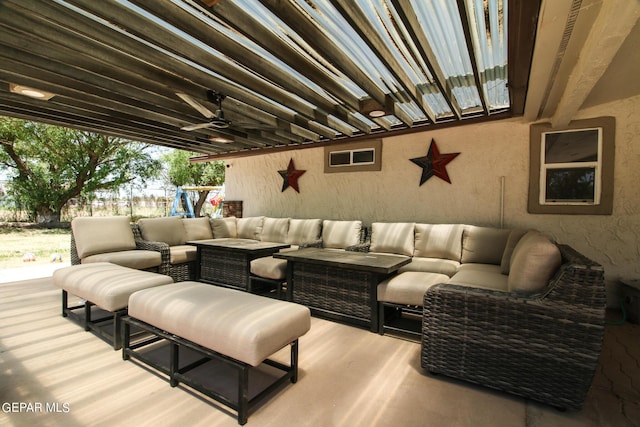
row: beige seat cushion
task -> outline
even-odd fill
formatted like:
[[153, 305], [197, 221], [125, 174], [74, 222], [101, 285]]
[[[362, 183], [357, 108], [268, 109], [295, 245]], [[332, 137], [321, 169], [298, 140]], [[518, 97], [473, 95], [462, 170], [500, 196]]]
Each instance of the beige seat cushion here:
[[210, 220], [214, 238], [237, 238], [237, 219], [234, 217], [229, 217], [227, 218], [218, 218]]
[[206, 240], [213, 239], [213, 234], [209, 218], [203, 217], [201, 218], [183, 218], [182, 220], [185, 231], [185, 241]]
[[58, 287], [76, 296], [87, 300], [101, 308], [110, 311], [120, 310], [127, 307], [129, 296], [136, 291], [162, 285], [173, 283], [173, 279], [166, 275], [136, 270], [108, 263], [92, 263], [60, 268], [53, 273], [53, 283]]
[[414, 256], [428, 258], [437, 258], [448, 259], [460, 262], [462, 250], [462, 233], [465, 225], [460, 224], [416, 224], [415, 229], [416, 238]]
[[308, 308], [298, 304], [266, 298], [245, 292], [189, 281], [140, 291], [131, 295], [129, 302], [129, 315], [135, 318], [212, 350], [256, 367], [268, 357], [306, 333], [310, 327], [310, 312]]
[[300, 245], [311, 242], [318, 241], [321, 237], [322, 223], [322, 219], [290, 219], [289, 226], [286, 242], [293, 245]]
[[432, 286], [441, 283], [445, 283], [449, 280], [448, 276], [442, 274], [418, 272], [405, 272], [396, 275], [380, 283], [377, 288], [377, 295], [378, 301], [407, 305], [422, 306], [425, 292]]
[[263, 224], [261, 238], [262, 241], [280, 243], [286, 243], [288, 231], [290, 218], [273, 218], [265, 217]]
[[89, 256], [102, 253], [133, 250], [136, 249], [136, 245], [133, 233], [130, 223], [129, 217], [120, 216], [116, 217], [77, 217], [72, 220], [71, 225], [79, 258], [83, 259]]
[[461, 263], [449, 259], [413, 257], [410, 263], [400, 268], [398, 272], [412, 271], [444, 274], [451, 278], [456, 272]]
[[255, 275], [264, 278], [276, 280], [284, 280], [286, 276], [287, 261], [282, 259], [277, 259], [271, 256], [267, 257], [263, 257], [255, 259], [250, 262], [250, 272]]
[[510, 232], [510, 229], [502, 229], [489, 227], [467, 226], [463, 232], [462, 255], [461, 263], [479, 263], [500, 265]]
[[360, 220], [352, 221], [324, 220], [322, 227], [322, 235], [323, 247], [328, 248], [344, 249], [350, 246], [356, 245], [360, 243], [362, 227], [362, 224]]
[[510, 271], [508, 278], [508, 283], [509, 291], [532, 293], [541, 291], [545, 287], [561, 265], [562, 257], [559, 248], [546, 236], [536, 231], [529, 231], [523, 236], [515, 247], [511, 258]]
[[157, 251], [145, 250], [131, 250], [127, 251], [109, 252], [107, 253], [97, 254], [86, 257], [81, 260], [81, 264], [86, 264], [104, 262], [112, 263], [117, 265], [134, 269], [148, 269], [160, 266], [162, 262], [161, 253]]
[[197, 247], [190, 245], [179, 245], [170, 247], [170, 264], [179, 264], [196, 261], [197, 255]]
[[370, 251], [380, 253], [389, 253], [409, 256], [413, 256], [415, 236], [414, 235], [415, 223], [377, 223], [372, 223], [371, 232], [372, 230], [371, 239]]
[[[462, 264], [459, 271], [449, 279], [447, 283], [485, 289], [504, 291], [508, 291], [508, 277], [500, 272], [500, 266], [496, 265], [482, 264]], [[471, 268], [461, 268], [465, 266], [474, 266]]]
[[182, 218], [178, 217], [163, 217], [161, 218], [145, 218], [139, 219], [137, 223], [143, 240], [166, 243], [170, 246], [184, 245], [186, 241], [186, 232], [183, 223]]

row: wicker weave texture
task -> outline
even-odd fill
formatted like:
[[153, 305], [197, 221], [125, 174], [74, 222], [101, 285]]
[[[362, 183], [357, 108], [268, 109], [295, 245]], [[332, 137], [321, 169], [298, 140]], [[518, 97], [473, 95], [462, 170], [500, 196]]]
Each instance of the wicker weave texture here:
[[581, 407], [591, 384], [596, 369], [604, 335], [604, 314], [606, 303], [602, 268], [566, 246], [561, 246], [564, 264], [543, 293], [525, 297], [512, 294], [453, 285], [437, 285], [425, 293], [422, 332], [422, 365], [425, 369], [512, 393], [558, 407], [576, 409]]
[[204, 281], [209, 281], [217, 283], [224, 284], [248, 290], [249, 276], [248, 258], [246, 254], [233, 252], [213, 247], [208, 247], [202, 246], [201, 253], [200, 278]]
[[311, 307], [358, 318], [363, 320], [370, 321], [372, 316], [371, 309], [371, 273], [340, 268], [336, 268], [305, 263], [295, 263], [293, 273], [293, 301]]

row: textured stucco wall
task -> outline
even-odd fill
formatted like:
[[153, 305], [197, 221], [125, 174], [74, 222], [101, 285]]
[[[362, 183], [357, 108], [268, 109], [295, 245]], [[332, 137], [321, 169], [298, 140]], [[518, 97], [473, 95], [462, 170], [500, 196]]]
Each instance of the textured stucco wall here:
[[[529, 124], [515, 119], [458, 127], [383, 139], [382, 171], [329, 174], [323, 172], [323, 148], [314, 148], [232, 160], [228, 161], [226, 195], [227, 200], [243, 200], [244, 216], [262, 215], [280, 217], [351, 219], [360, 219], [368, 224], [374, 221], [409, 221], [439, 223], [465, 223], [500, 227], [502, 211], [503, 227], [526, 227], [539, 229], [562, 243], [567, 243], [604, 266], [610, 292], [610, 304], [615, 304], [618, 278], [640, 278], [640, 120], [637, 113], [640, 106], [640, 97], [634, 97], [581, 111], [576, 120], [608, 115], [616, 117], [615, 190], [613, 216], [532, 215], [527, 212], [527, 200], [529, 169]], [[432, 139], [436, 141], [441, 153], [460, 152], [459, 156], [447, 165], [451, 185], [434, 176], [419, 187], [421, 169], [408, 159], [424, 156]], [[278, 171], [286, 168], [292, 157], [296, 168], [307, 171], [299, 180], [300, 194], [289, 188], [281, 193], [282, 179]], [[504, 203], [501, 209], [502, 191]]]

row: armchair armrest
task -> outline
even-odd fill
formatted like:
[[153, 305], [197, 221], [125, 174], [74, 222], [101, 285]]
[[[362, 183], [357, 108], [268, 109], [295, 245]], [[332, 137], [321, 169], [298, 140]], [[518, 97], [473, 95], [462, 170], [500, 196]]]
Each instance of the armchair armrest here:
[[561, 249], [565, 263], [542, 293], [530, 295], [480, 289], [452, 284], [439, 284], [429, 289], [424, 296], [421, 364], [425, 369], [537, 400], [557, 407], [579, 409], [583, 403], [597, 367], [604, 334], [604, 288], [602, 272], [593, 265], [576, 264], [571, 252]]

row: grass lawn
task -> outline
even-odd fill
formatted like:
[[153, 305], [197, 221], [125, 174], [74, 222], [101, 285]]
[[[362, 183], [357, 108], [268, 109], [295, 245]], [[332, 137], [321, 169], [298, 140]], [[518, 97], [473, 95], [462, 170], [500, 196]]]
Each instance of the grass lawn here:
[[[70, 261], [70, 229], [50, 229], [27, 227], [16, 227], [0, 226], [0, 269], [23, 267], [27, 267], [37, 265], [50, 264], [54, 254], [60, 254], [65, 262]], [[35, 261], [31, 262], [27, 262], [23, 261], [23, 256], [28, 253], [35, 254]]]

